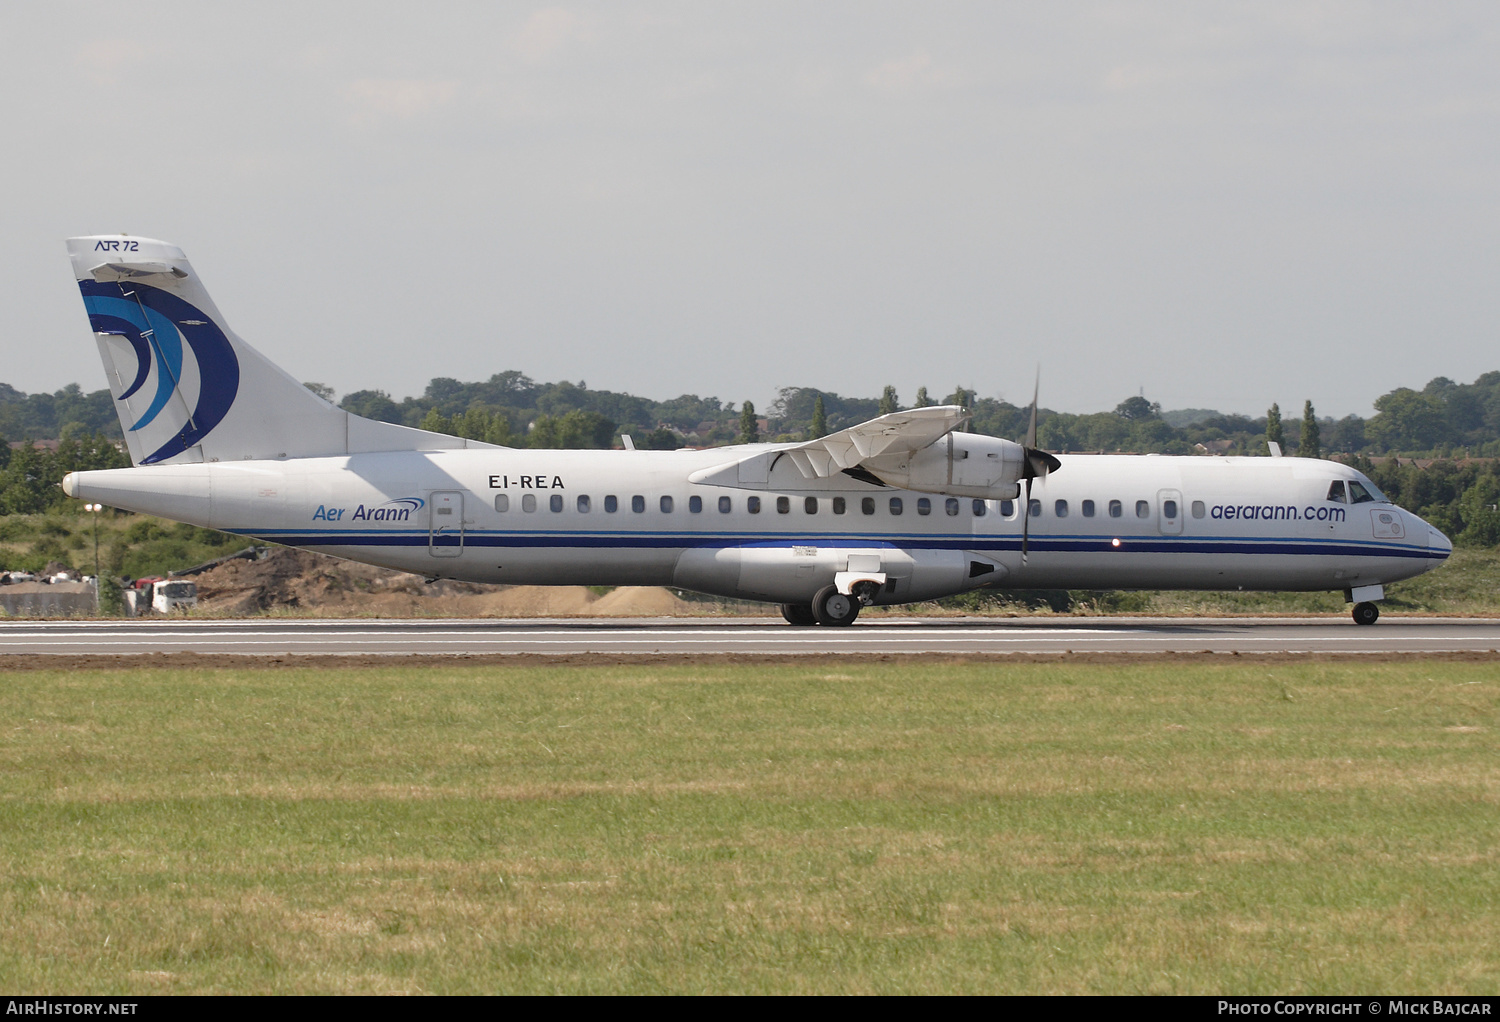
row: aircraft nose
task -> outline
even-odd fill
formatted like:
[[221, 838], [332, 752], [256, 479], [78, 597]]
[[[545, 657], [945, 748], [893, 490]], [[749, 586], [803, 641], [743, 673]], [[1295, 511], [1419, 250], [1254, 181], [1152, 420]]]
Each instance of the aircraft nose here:
[[1437, 529], [1424, 521], [1422, 524], [1426, 527], [1428, 533], [1427, 542], [1428, 549], [1431, 554], [1444, 559], [1450, 556], [1453, 548], [1451, 540]]

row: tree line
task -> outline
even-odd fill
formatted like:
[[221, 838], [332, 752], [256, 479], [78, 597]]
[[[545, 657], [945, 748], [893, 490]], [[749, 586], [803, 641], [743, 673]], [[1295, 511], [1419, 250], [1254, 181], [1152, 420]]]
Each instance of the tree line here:
[[[1493, 459], [1500, 458], [1500, 372], [1490, 372], [1465, 385], [1437, 377], [1419, 391], [1403, 387], [1377, 398], [1373, 417], [1318, 418], [1311, 401], [1304, 401], [1300, 422], [1274, 404], [1259, 418], [1195, 408], [1168, 412], [1142, 395], [1131, 396], [1108, 412], [1074, 414], [1043, 408], [1038, 411], [1038, 442], [1045, 449], [1067, 452], [1266, 455], [1271, 441], [1290, 455], [1339, 458], [1359, 466], [1396, 501], [1429, 519], [1461, 543], [1500, 544], [1500, 484]], [[850, 397], [815, 388], [783, 387], [762, 416], [748, 400], [739, 404], [689, 394], [661, 402], [624, 393], [590, 390], [584, 382], [541, 383], [510, 370], [478, 383], [434, 378], [421, 395], [397, 401], [381, 391], [359, 391], [343, 396], [340, 406], [360, 415], [507, 446], [543, 448], [606, 448], [620, 445], [619, 434], [630, 433], [637, 449], [810, 439], [903, 408], [942, 404], [960, 404], [971, 412], [970, 431], [1015, 439], [1025, 436], [1031, 409], [958, 385], [947, 392], [918, 387], [907, 404], [892, 384], [877, 397]], [[84, 392], [75, 384], [51, 394], [26, 394], [0, 383], [0, 515], [33, 513], [70, 506], [57, 484], [68, 471], [129, 466], [109, 391]], [[1387, 458], [1393, 454], [1439, 461], [1423, 469]], [[56, 450], [23, 442], [13, 450], [5, 440], [58, 439]], [[336, 396], [329, 386], [307, 385], [331, 400]]]
[[[589, 389], [584, 381], [539, 383], [519, 371], [506, 371], [474, 383], [435, 377], [421, 394], [397, 400], [379, 389], [344, 394], [339, 406], [365, 417], [513, 446], [546, 447], [618, 447], [620, 433], [631, 433], [637, 447], [706, 446], [745, 441], [749, 417], [760, 440], [791, 440], [823, 435], [899, 408], [958, 403], [972, 412], [971, 431], [1019, 439], [1026, 431], [1030, 409], [958, 384], [947, 392], [918, 387], [907, 404], [892, 384], [879, 397], [851, 397], [818, 388], [783, 387], [764, 415], [718, 398], [686, 394], [663, 402], [620, 392]], [[1261, 455], [1272, 439], [1288, 454], [1445, 457], [1500, 457], [1500, 374], [1497, 370], [1464, 385], [1440, 376], [1419, 390], [1401, 387], [1377, 398], [1373, 417], [1318, 418], [1309, 402], [1304, 404], [1302, 422], [1286, 428], [1277, 404], [1257, 417], [1201, 409], [1166, 411], [1143, 396], [1130, 396], [1111, 411], [1079, 414], [1039, 408], [1039, 444], [1049, 450], [1181, 454], [1200, 452]], [[26, 394], [0, 382], [0, 437], [11, 439], [82, 439], [97, 433], [119, 442], [121, 433], [108, 390], [85, 393], [74, 383], [54, 393]], [[332, 400], [336, 395], [331, 387], [313, 382], [307, 386]]]

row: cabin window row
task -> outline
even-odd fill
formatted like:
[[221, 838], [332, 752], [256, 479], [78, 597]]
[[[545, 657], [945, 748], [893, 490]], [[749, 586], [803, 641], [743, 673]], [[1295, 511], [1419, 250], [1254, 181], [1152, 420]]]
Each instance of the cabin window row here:
[[[1116, 499], [1107, 501], [1106, 510], [1108, 517], [1118, 519], [1126, 516], [1126, 503]], [[1166, 499], [1161, 504], [1162, 516], [1169, 520], [1176, 519], [1180, 514], [1179, 502], [1174, 499]], [[1152, 510], [1150, 500], [1134, 500], [1133, 511], [1137, 519], [1149, 518]], [[1056, 499], [1053, 504], [1053, 515], [1058, 518], [1068, 518], [1072, 512], [1069, 501], [1065, 499]], [[1079, 509], [1082, 517], [1091, 518], [1098, 516], [1098, 506], [1094, 500], [1086, 499], [1079, 502]], [[1190, 505], [1192, 517], [1199, 519], [1206, 517], [1206, 504], [1200, 500], [1194, 500]], [[1029, 505], [1029, 514], [1033, 517], [1040, 517], [1043, 513], [1043, 503], [1040, 499], [1032, 498]], [[1001, 500], [1000, 513], [1009, 519], [1015, 512], [1014, 501]]]
[[[849, 513], [850, 501], [843, 497], [824, 498], [806, 497], [801, 500], [803, 514], [817, 515], [824, 503], [835, 516]], [[940, 499], [940, 510], [947, 517], [956, 517], [962, 513], [964, 501], [952, 497]], [[934, 512], [934, 499], [920, 496], [914, 502], [918, 516], [928, 516]], [[532, 513], [539, 509], [537, 494], [522, 494], [519, 504], [521, 512]], [[901, 497], [890, 497], [886, 499], [887, 511], [894, 516], [905, 514], [906, 500]], [[878, 509], [877, 498], [865, 497], [858, 500], [859, 512], [865, 515], [875, 515]], [[548, 510], [558, 513], [564, 511], [567, 501], [561, 493], [547, 496]], [[574, 509], [580, 513], [590, 513], [594, 508], [590, 495], [578, 495], [574, 500]], [[989, 510], [987, 501], [977, 499], [968, 501], [970, 513], [976, 517], [985, 517]], [[621, 508], [621, 497], [606, 494], [602, 502], [604, 513], [616, 513]], [[508, 513], [513, 502], [509, 494], [496, 494], [493, 505], [497, 512]], [[745, 510], [751, 514], [760, 514], [763, 508], [763, 498], [756, 496], [745, 497]], [[630, 511], [643, 514], [647, 508], [647, 498], [641, 494], [629, 497]], [[789, 514], [792, 509], [792, 498], [779, 496], [773, 499], [776, 513]], [[695, 514], [704, 512], [704, 502], [702, 496], [694, 495], [687, 499], [688, 512]], [[676, 503], [672, 496], [664, 495], [658, 498], [658, 509], [664, 513], [673, 513]], [[717, 500], [717, 511], [726, 514], [733, 512], [733, 498], [721, 495]], [[1001, 514], [1008, 517], [1013, 514], [1012, 501], [1003, 501]]]

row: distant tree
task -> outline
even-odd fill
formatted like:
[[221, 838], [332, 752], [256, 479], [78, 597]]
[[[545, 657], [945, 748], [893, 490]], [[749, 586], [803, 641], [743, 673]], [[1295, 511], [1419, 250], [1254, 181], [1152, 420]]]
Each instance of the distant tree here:
[[1341, 419], [1334, 425], [1329, 438], [1331, 451], [1344, 453], [1356, 453], [1366, 445], [1365, 420], [1352, 414]]
[[899, 402], [895, 388], [891, 385], [887, 385], [884, 389], [879, 404], [879, 414], [883, 415], [892, 413], [898, 410], [899, 406]]
[[967, 410], [972, 408], [977, 392], [963, 387], [960, 385], [955, 387], [955, 391], [944, 400], [946, 404], [959, 406]]
[[616, 424], [601, 413], [576, 409], [561, 416], [541, 415], [535, 420], [528, 438], [528, 447], [544, 449], [607, 449], [612, 447]]
[[1305, 404], [1298, 453], [1300, 457], [1311, 458], [1321, 458], [1320, 435], [1319, 425], [1312, 404], [1309, 399]]
[[744, 444], [754, 444], [760, 442], [759, 431], [754, 404], [747, 400], [742, 405], [739, 421], [739, 434], [737, 442]]
[[50, 495], [45, 487], [44, 472], [45, 454], [37, 449], [29, 441], [24, 443], [12, 453], [3, 478], [3, 511], [7, 514], [32, 514], [45, 510]]
[[1429, 450], [1442, 441], [1446, 423], [1445, 410], [1441, 400], [1431, 395], [1417, 392], [1408, 388], [1400, 388], [1376, 399], [1375, 404], [1378, 414], [1367, 423], [1367, 437], [1380, 451], [1401, 450], [1414, 451]]
[[1159, 417], [1161, 408], [1159, 403], [1153, 403], [1138, 395], [1129, 398], [1117, 406], [1115, 414], [1129, 421], [1142, 421]]
[[826, 411], [823, 398], [821, 394], [816, 398], [810, 428], [810, 439], [819, 438], [828, 434]]
[[913, 407], [927, 407], [932, 404], [929, 398], [927, 388], [923, 386], [918, 388]]
[[682, 446], [682, 442], [678, 435], [668, 428], [660, 427], [634, 438], [636, 449], [649, 450], [676, 450]]
[[431, 408], [421, 422], [419, 428], [431, 432], [452, 435], [452, 426], [448, 419], [435, 408]]
[[304, 386], [313, 393], [331, 403], [335, 402], [336, 393], [333, 388], [325, 384], [314, 382], [305, 382]]
[[402, 421], [401, 410], [386, 392], [379, 390], [363, 390], [346, 394], [340, 403], [340, 407], [356, 415], [373, 420], [398, 423]]
[[1273, 403], [1267, 414], [1266, 437], [1268, 444], [1274, 443], [1283, 448], [1285, 443], [1281, 414], [1277, 403]]
[[448, 422], [453, 434], [461, 437], [509, 447], [513, 440], [509, 419], [503, 412], [495, 412], [479, 407], [473, 407]]

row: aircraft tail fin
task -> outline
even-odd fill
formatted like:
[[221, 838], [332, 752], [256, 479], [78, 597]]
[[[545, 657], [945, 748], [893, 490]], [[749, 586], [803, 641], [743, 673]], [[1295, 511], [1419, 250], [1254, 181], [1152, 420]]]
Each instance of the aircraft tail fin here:
[[380, 451], [425, 450], [495, 446], [355, 416], [319, 397], [232, 332], [180, 248], [163, 242], [119, 234], [68, 239], [69, 255], [104, 365], [133, 464], [140, 465], [327, 456]]

